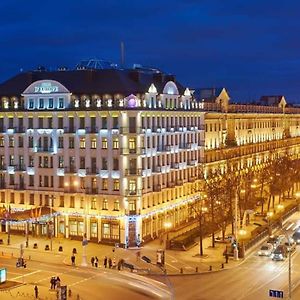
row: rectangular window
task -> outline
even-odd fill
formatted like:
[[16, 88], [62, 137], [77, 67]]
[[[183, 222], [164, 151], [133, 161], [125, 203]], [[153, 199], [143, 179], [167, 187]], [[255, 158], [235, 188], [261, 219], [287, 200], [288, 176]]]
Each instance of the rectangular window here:
[[44, 100], [45, 99], [41, 98], [39, 100], [39, 109], [43, 109], [44, 107]]
[[53, 102], [53, 98], [49, 98], [48, 102], [49, 100], [49, 103], [48, 108], [53, 109], [54, 105]]
[[102, 190], [108, 190], [108, 179], [104, 178], [103, 180], [102, 178]]
[[29, 129], [33, 129], [33, 119], [34, 118], [30, 117], [28, 119], [28, 127]]
[[114, 179], [113, 182], [113, 190], [115, 191], [119, 191], [120, 187], [119, 180], [118, 179]]
[[30, 194], [29, 200], [29, 204], [32, 205], [36, 204], [34, 202], [34, 194]]
[[28, 146], [29, 148], [33, 148], [33, 144], [35, 143], [33, 143], [34, 139], [33, 141], [33, 136], [29, 136], [28, 139]]
[[44, 187], [49, 187], [49, 177], [48, 176], [44, 176]]
[[91, 209], [96, 209], [96, 198], [92, 198], [91, 203]]
[[80, 157], [80, 169], [85, 169], [85, 157]]
[[43, 118], [38, 118], [38, 125], [39, 129], [43, 129], [44, 128], [43, 125]]
[[106, 158], [102, 158], [102, 170], [107, 170], [108, 168], [108, 162]]
[[60, 196], [59, 201], [59, 205], [60, 207], [64, 207], [64, 196]]
[[34, 186], [34, 175], [29, 175], [29, 186]]
[[108, 143], [107, 138], [102, 138], [102, 143], [101, 143], [102, 145], [102, 149], [107, 149], [108, 147]]
[[64, 108], [64, 98], [59, 98], [59, 104], [58, 108], [60, 109]]
[[2, 135], [0, 138], [0, 147], [4, 147], [4, 138]]
[[118, 138], [114, 138], [113, 141], [113, 149], [116, 149], [114, 150], [119, 149], [119, 139]]
[[18, 140], [18, 144], [19, 148], [22, 148], [24, 143], [23, 142], [23, 137], [21, 136], [19, 136]]
[[117, 171], [118, 169], [119, 171], [119, 159], [118, 158], [114, 158], [113, 161], [113, 170]]
[[64, 177], [63, 176], [59, 176], [59, 188], [63, 188], [64, 186]]
[[33, 99], [29, 99], [29, 109], [33, 109], [34, 107], [34, 100]]
[[115, 211], [119, 211], [120, 207], [119, 199], [118, 201], [117, 199], [114, 203], [114, 209]]
[[107, 199], [104, 199], [102, 204], [102, 208], [103, 210], [107, 210], [108, 208], [108, 203]]
[[62, 149], [64, 146], [63, 147], [64, 141], [64, 140], [63, 136], [59, 136], [58, 139], [58, 148]]
[[96, 138], [92, 138], [91, 141], [91, 149], [96, 149], [97, 145], [97, 139]]
[[85, 139], [86, 138], [82, 137], [80, 139], [80, 149], [85, 149], [86, 145]]
[[13, 118], [9, 118], [8, 120], [9, 126], [9, 128], [13, 128], [14, 127], [13, 124]]
[[69, 147], [70, 149], [74, 149], [74, 138], [73, 137], [69, 137]]
[[102, 122], [102, 129], [107, 129], [107, 117], [103, 117], [101, 118]]
[[58, 127], [59, 129], [63, 129], [64, 128], [63, 121], [63, 117], [58, 117]]
[[118, 117], [113, 117], [113, 129], [118, 129], [119, 127], [118, 121]]
[[51, 129], [53, 128], [53, 119], [54, 118], [51, 117], [47, 118], [48, 124], [48, 128]]
[[84, 129], [85, 127], [85, 118], [84, 117], [80, 117], [79, 120], [79, 129]]
[[70, 198], [70, 208], [75, 208], [75, 198], [76, 197], [72, 196]]

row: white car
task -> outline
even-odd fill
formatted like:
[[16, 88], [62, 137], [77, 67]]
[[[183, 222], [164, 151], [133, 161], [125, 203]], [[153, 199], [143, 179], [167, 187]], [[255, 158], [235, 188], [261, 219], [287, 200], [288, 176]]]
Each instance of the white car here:
[[258, 250], [258, 255], [261, 256], [271, 256], [271, 255], [273, 251], [273, 249], [274, 249], [272, 244], [267, 243], [267, 244], [262, 245], [259, 251]]

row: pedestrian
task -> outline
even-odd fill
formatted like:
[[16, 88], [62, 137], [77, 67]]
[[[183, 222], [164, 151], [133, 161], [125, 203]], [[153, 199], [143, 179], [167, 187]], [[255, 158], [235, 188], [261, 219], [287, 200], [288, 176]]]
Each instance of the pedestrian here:
[[34, 290], [35, 294], [35, 298], [38, 299], [38, 289], [37, 285], [35, 285]]
[[50, 285], [51, 283], [50, 289], [52, 289], [50, 290], [55, 289], [55, 278], [52, 276], [50, 280]]
[[105, 255], [104, 262], [104, 267], [107, 268], [107, 257]]
[[119, 260], [117, 265], [119, 272], [121, 269], [121, 260]]
[[58, 288], [59, 289], [61, 285], [61, 282], [59, 276], [57, 276], [55, 281], [56, 283], [56, 288]]
[[94, 267], [95, 258], [93, 257], [92, 256], [91, 261], [92, 267]]
[[94, 263], [96, 268], [98, 268], [98, 259], [96, 255], [95, 259], [95, 263]]
[[71, 257], [72, 266], [75, 266], [75, 256], [74, 253]]
[[117, 259], [113, 258], [112, 263], [112, 268], [115, 269], [116, 269], [116, 260]]
[[109, 269], [110, 268], [112, 268], [112, 261], [110, 257], [108, 260]]

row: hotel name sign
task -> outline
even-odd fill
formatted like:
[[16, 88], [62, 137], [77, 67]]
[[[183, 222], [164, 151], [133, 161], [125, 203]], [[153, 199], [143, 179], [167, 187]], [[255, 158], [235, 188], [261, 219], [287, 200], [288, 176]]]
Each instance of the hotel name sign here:
[[34, 93], [40, 93], [45, 94], [54, 93], [59, 91], [59, 87], [56, 85], [52, 85], [52, 83], [50, 82], [43, 82], [39, 85], [36, 85], [34, 88]]

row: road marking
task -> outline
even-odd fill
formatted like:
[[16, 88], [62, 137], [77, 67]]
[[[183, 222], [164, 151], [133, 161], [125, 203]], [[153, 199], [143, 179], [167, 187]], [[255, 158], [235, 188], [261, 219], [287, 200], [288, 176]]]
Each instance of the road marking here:
[[34, 271], [30, 273], [29, 273], [19, 276], [16, 277], [11, 279], [12, 280], [14, 280], [28, 276], [41, 272], [41, 270], [38, 270]]

